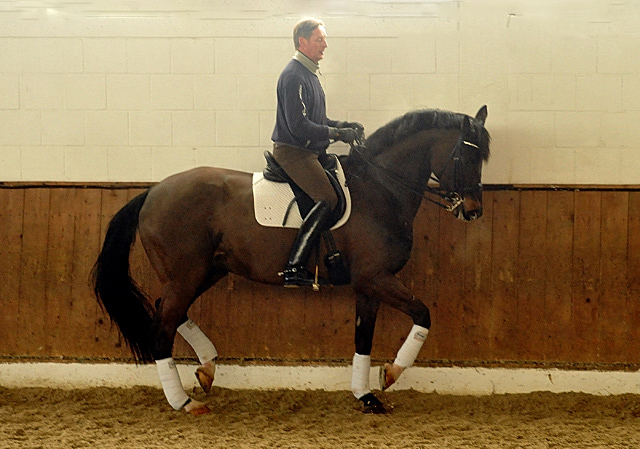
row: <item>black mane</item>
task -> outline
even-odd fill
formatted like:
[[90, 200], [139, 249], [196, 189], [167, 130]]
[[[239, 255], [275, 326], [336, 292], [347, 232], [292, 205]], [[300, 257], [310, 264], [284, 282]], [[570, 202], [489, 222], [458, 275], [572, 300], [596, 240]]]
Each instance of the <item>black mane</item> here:
[[[365, 144], [369, 152], [375, 155], [384, 149], [396, 143], [417, 132], [432, 129], [460, 129], [462, 125], [463, 119], [467, 116], [464, 114], [436, 109], [424, 109], [410, 112], [393, 120], [380, 128], [367, 138]], [[488, 131], [479, 122], [472, 118], [472, 123], [474, 127], [477, 138], [477, 144], [481, 151], [481, 156], [483, 160], [487, 160], [489, 156], [489, 147], [490, 137]]]

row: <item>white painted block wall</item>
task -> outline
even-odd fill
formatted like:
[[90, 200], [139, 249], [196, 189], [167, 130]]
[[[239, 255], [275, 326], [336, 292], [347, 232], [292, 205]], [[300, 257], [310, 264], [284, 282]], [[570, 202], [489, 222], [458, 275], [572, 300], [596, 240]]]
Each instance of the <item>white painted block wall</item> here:
[[[96, 0], [78, 3], [19, 1], [0, 4], [0, 181], [158, 181], [171, 174], [202, 164], [252, 171], [263, 168], [262, 152], [268, 148], [275, 115], [275, 86], [279, 73], [293, 53], [291, 30], [298, 18], [312, 15], [325, 20], [330, 43], [320, 70], [331, 118], [361, 121], [370, 133], [391, 119], [415, 108], [433, 107], [474, 114], [483, 103], [489, 105], [488, 127], [493, 136], [492, 157], [485, 169], [484, 182], [502, 184], [640, 184], [640, 30], [640, 5], [632, 1], [588, 0], [581, 1], [431, 0], [408, 2], [381, 0], [314, 2], [251, 0], [228, 2]], [[347, 151], [341, 144], [331, 148], [338, 153]]]

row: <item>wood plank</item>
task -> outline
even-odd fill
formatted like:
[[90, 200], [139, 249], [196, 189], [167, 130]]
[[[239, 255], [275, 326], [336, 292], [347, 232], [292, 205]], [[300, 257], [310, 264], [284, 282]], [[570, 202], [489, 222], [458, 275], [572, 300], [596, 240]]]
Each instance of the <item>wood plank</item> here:
[[323, 341], [317, 343], [319, 350], [317, 359], [324, 359], [328, 360], [337, 359], [351, 359], [355, 351], [354, 340], [354, 333], [355, 329], [352, 323], [352, 319], [355, 315], [355, 296], [352, 290], [349, 286], [337, 286], [324, 289], [322, 300], [326, 302], [323, 314], [317, 318], [322, 324], [322, 331], [320, 335]]
[[311, 359], [317, 351], [314, 340], [313, 328], [312, 307], [314, 300], [310, 299], [310, 294], [315, 292], [305, 291], [308, 289], [294, 289], [290, 292], [284, 291], [283, 298], [286, 304], [282, 324], [283, 328], [282, 341], [288, 345], [288, 350], [286, 358], [295, 360], [298, 359]]
[[2, 303], [2, 313], [0, 313], [0, 355], [18, 355], [22, 349], [22, 332], [19, 328], [17, 318], [19, 313], [20, 293], [21, 263], [23, 224], [23, 218], [25, 190], [21, 189], [2, 189], [0, 193], [0, 243], [0, 272], [1, 276], [0, 289], [0, 296]]
[[75, 217], [74, 213], [75, 193], [74, 189], [54, 188], [50, 190], [50, 204], [47, 261], [46, 271], [45, 312], [47, 321], [45, 351], [46, 355], [57, 356], [73, 353], [73, 349], [69, 347], [70, 342], [83, 337], [75, 321], [70, 320], [70, 310], [72, 306], [71, 297], [72, 283], [77, 282], [73, 277], [73, 256]]
[[[249, 285], [254, 312], [258, 318], [254, 320], [250, 326], [255, 350], [254, 357], [268, 359], [285, 357], [289, 351], [282, 343], [283, 330], [280, 321], [280, 313], [287, 299], [282, 299], [287, 293], [283, 287], [278, 288], [275, 286], [263, 285], [252, 282]], [[302, 315], [299, 320], [302, 321]]]
[[627, 361], [636, 361], [640, 360], [640, 323], [640, 192], [634, 191], [629, 193], [628, 206], [628, 244], [626, 257], [627, 263], [627, 280], [625, 285], [627, 293], [626, 296], [627, 300], [626, 307], [628, 311], [629, 327], [629, 331], [627, 349]]
[[[354, 336], [355, 328], [355, 294], [353, 290], [350, 286], [342, 286], [332, 289], [330, 302], [331, 306], [330, 313], [328, 320], [328, 332], [330, 343], [328, 346], [326, 357], [331, 360], [340, 359], [352, 360], [355, 350]], [[372, 357], [380, 357], [380, 353], [374, 345]]]
[[590, 192], [576, 192], [575, 199], [575, 215], [573, 253], [572, 308], [572, 325], [571, 351], [565, 358], [573, 357], [584, 360], [598, 360], [599, 347], [598, 324], [601, 295], [600, 277], [601, 239], [600, 229], [601, 225], [601, 193], [596, 191]]
[[76, 357], [90, 357], [94, 355], [97, 349], [94, 332], [95, 324], [96, 303], [90, 280], [90, 273], [100, 251], [101, 200], [102, 196], [101, 189], [76, 189], [74, 211], [75, 219], [72, 276], [70, 307], [68, 318], [79, 331], [71, 340], [67, 340], [69, 350]]
[[459, 351], [461, 360], [485, 360], [490, 357], [489, 324], [491, 315], [492, 293], [492, 244], [494, 204], [495, 192], [483, 192], [483, 206], [484, 212], [481, 218], [466, 224], [466, 255], [464, 260], [463, 295], [463, 310], [462, 323], [463, 341]]
[[[479, 362], [505, 359], [526, 361], [636, 363], [640, 355], [640, 300], [640, 190], [562, 191], [532, 189], [485, 192], [485, 216], [472, 224], [453, 221], [448, 213], [431, 213], [426, 205], [415, 221], [415, 246], [411, 261], [398, 277], [432, 309], [435, 324], [418, 362], [442, 358]], [[0, 189], [0, 266], [3, 313], [0, 317], [0, 355], [131, 358], [130, 353], [95, 303], [86, 278], [101, 245], [108, 221], [138, 190], [54, 186], [49, 188]], [[223, 280], [193, 305], [194, 318], [216, 344], [222, 357], [300, 360], [350, 360], [354, 351], [353, 341], [355, 304], [351, 287], [326, 289], [319, 295], [312, 292], [289, 292], [276, 286], [267, 288], [236, 277], [231, 282]], [[373, 359], [393, 359], [411, 324], [406, 316], [382, 307], [374, 341]], [[157, 288], [155, 277], [142, 251], [136, 270], [145, 291]], [[516, 282], [508, 283], [506, 273], [514, 269]], [[190, 350], [184, 345], [177, 351], [192, 358]], [[450, 282], [454, 275], [460, 284], [442, 286], [440, 282]], [[488, 345], [491, 332], [501, 345]]]
[[627, 268], [628, 220], [629, 197], [627, 192], [601, 192], [602, 200], [601, 241], [601, 290], [602, 294], [600, 300], [598, 333], [599, 333], [600, 360], [607, 362], [624, 362], [629, 360], [627, 348], [631, 342], [629, 338], [629, 311], [627, 306], [626, 289]]
[[571, 291], [572, 269], [572, 254], [574, 238], [574, 191], [549, 191], [547, 205], [547, 240], [549, 250], [546, 254], [543, 262], [546, 268], [545, 277], [545, 312], [544, 316], [545, 330], [544, 353], [545, 361], [568, 361], [567, 341], [571, 341]]
[[[302, 320], [304, 328], [304, 342], [306, 357], [307, 359], [316, 360], [322, 358], [326, 352], [326, 344], [329, 333], [329, 327], [327, 321], [327, 317], [331, 314], [330, 293], [330, 287], [321, 289], [318, 293], [309, 288], [301, 289], [300, 293], [305, 293], [301, 298], [303, 307], [303, 315]], [[272, 287], [279, 289], [285, 287], [277, 286]], [[296, 297], [300, 296], [299, 293]]]
[[225, 297], [227, 304], [227, 328], [228, 336], [227, 338], [226, 357], [239, 358], [254, 358], [256, 353], [255, 342], [255, 331], [250, 322], [260, 318], [255, 312], [250, 282], [235, 275], [228, 276], [228, 286]]
[[521, 352], [513, 355], [512, 359], [516, 360], [522, 358], [526, 360], [539, 361], [544, 360], [544, 322], [545, 278], [546, 268], [544, 264], [545, 256], [549, 251], [554, 252], [553, 248], [549, 247], [546, 233], [547, 215], [547, 191], [524, 191], [520, 193], [519, 238], [518, 279], [517, 302], [518, 306], [517, 323], [518, 332], [517, 339]]
[[20, 339], [21, 355], [34, 356], [40, 356], [47, 355], [45, 350], [48, 319], [46, 312], [47, 256], [49, 244], [48, 237], [49, 221], [50, 189], [26, 189], [25, 194], [25, 199], [22, 254], [20, 265], [20, 295], [17, 319]]
[[463, 288], [462, 280], [466, 250], [466, 223], [453, 217], [450, 212], [443, 209], [440, 213], [440, 232], [439, 236], [440, 250], [440, 257], [439, 264], [440, 272], [438, 290], [438, 297], [432, 317], [434, 330], [433, 339], [436, 345], [436, 356], [440, 359], [455, 359], [459, 357], [458, 351], [464, 343], [462, 336], [462, 324], [463, 308], [462, 304]]
[[520, 201], [519, 193], [511, 191], [495, 192], [493, 204], [492, 251], [492, 287], [491, 318], [489, 327], [492, 349], [492, 358], [508, 360], [519, 352], [518, 339], [513, 337], [518, 335], [517, 305], [518, 265], [519, 223], [513, 217], [519, 217]]

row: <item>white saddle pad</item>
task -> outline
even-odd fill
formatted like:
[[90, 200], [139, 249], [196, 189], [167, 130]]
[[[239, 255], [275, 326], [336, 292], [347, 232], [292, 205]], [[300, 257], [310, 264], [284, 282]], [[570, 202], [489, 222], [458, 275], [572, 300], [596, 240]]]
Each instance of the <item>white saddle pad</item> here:
[[[278, 183], [270, 181], [264, 178], [262, 172], [257, 172], [253, 174], [253, 190], [255, 217], [258, 223], [264, 226], [275, 227], [300, 228], [303, 221], [298, 208], [297, 204], [293, 204], [290, 208], [286, 223], [282, 224], [290, 204], [294, 199], [293, 192], [288, 183]], [[346, 180], [341, 166], [338, 162], [337, 178], [344, 191], [346, 203], [345, 212], [342, 218], [330, 229], [336, 229], [343, 225], [348, 220], [351, 210], [351, 200], [349, 191], [346, 185]]]

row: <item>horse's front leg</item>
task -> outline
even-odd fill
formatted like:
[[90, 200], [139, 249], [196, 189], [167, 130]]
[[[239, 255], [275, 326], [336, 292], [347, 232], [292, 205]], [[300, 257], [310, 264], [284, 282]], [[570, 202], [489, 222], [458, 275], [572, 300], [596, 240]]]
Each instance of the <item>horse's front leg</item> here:
[[392, 307], [403, 312], [412, 318], [414, 324], [407, 338], [399, 350], [393, 364], [385, 364], [380, 375], [381, 390], [385, 390], [396, 382], [405, 369], [413, 365], [427, 337], [431, 322], [429, 309], [425, 304], [414, 296], [394, 275], [389, 274], [384, 276], [379, 275], [375, 277], [376, 281], [363, 288], [373, 297], [379, 298], [383, 302]]
[[354, 396], [362, 402], [365, 413], [385, 413], [386, 409], [370, 390], [369, 383], [371, 359], [370, 357], [374, 332], [378, 309], [380, 304], [379, 300], [365, 296], [364, 294], [358, 293], [356, 303], [355, 342], [356, 351], [353, 358], [352, 369], [352, 379], [351, 386]]

